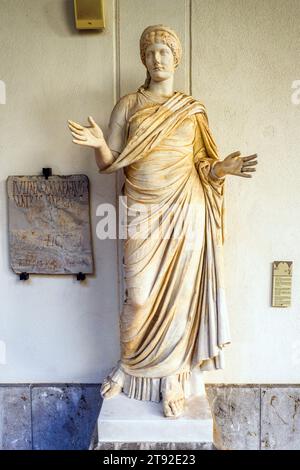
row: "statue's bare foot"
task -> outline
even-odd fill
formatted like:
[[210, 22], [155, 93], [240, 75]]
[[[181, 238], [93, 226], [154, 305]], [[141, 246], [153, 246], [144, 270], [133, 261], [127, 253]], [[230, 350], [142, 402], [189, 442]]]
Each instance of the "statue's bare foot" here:
[[183, 389], [176, 376], [170, 376], [164, 378], [162, 384], [163, 411], [165, 416], [169, 418], [178, 418], [183, 413], [185, 404], [185, 399]]
[[121, 393], [122, 389], [122, 386], [112, 380], [108, 378], [106, 378], [101, 387], [100, 392], [103, 398], [105, 399], [109, 399]]
[[164, 400], [163, 403], [163, 409], [165, 417], [172, 418], [177, 418], [182, 414], [184, 410], [185, 401], [184, 397], [176, 400]]

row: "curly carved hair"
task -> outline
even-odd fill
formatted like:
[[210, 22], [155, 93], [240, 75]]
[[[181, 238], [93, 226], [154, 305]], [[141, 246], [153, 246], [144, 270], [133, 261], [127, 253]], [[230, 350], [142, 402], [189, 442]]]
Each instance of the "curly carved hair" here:
[[173, 54], [175, 68], [177, 68], [180, 62], [182, 55], [182, 47], [179, 39], [176, 33], [170, 28], [166, 26], [162, 25], [154, 25], [146, 28], [143, 32], [140, 39], [140, 54], [142, 62], [146, 67], [146, 50], [148, 46], [157, 43], [162, 43], [168, 46], [171, 50]]

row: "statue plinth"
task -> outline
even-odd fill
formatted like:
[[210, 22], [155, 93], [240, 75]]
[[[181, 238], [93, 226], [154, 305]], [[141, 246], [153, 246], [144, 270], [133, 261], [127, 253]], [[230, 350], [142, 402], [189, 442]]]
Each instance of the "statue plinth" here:
[[148, 402], [131, 399], [122, 394], [111, 400], [104, 400], [97, 423], [97, 436], [91, 448], [95, 450], [132, 450], [136, 449], [155, 450], [211, 450], [213, 446], [213, 422], [206, 395], [190, 397], [187, 401], [184, 415], [176, 419], [167, 419], [163, 416], [160, 403]]

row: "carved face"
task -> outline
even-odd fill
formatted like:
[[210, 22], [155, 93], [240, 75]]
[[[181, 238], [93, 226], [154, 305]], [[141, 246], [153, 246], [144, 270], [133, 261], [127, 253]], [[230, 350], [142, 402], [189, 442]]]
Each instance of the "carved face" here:
[[166, 45], [162, 43], [153, 43], [147, 47], [145, 55], [146, 66], [152, 80], [158, 82], [166, 80], [172, 77], [174, 73], [175, 68], [174, 61], [174, 57], [171, 49]]

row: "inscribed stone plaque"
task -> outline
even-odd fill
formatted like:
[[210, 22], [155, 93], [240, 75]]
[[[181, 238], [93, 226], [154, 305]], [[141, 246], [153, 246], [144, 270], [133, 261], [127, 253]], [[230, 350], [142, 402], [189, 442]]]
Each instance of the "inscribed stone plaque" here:
[[86, 175], [71, 175], [69, 176], [51, 176], [47, 179], [43, 176], [10, 176], [7, 181], [9, 224], [9, 242], [11, 267], [15, 273], [25, 272], [35, 274], [75, 274], [81, 272], [87, 274], [93, 273], [93, 262], [90, 223], [89, 196], [89, 181]]
[[272, 307], [291, 307], [292, 278], [292, 262], [288, 261], [275, 261], [273, 264], [273, 280], [272, 303]]

